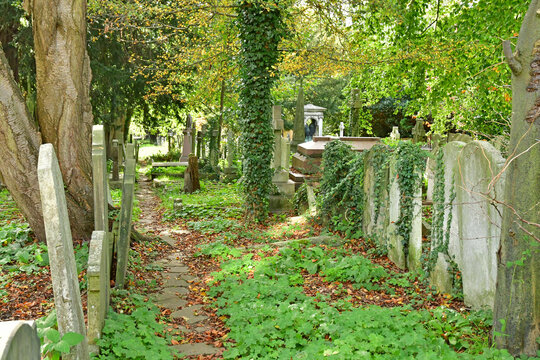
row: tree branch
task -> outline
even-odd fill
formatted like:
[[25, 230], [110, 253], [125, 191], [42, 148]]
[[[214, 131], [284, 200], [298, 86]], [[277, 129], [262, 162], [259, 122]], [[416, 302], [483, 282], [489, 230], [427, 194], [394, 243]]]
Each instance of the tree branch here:
[[512, 72], [515, 76], [518, 76], [522, 71], [522, 66], [518, 59], [517, 59], [512, 51], [512, 49], [511, 44], [509, 40], [504, 40], [502, 44], [503, 46], [503, 52], [507, 62]]

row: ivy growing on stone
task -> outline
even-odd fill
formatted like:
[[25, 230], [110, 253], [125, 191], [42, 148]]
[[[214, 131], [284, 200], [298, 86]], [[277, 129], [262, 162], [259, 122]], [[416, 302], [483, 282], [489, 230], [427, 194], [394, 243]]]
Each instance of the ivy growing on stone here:
[[320, 205], [322, 219], [329, 220], [329, 227], [333, 230], [342, 231], [346, 237], [360, 237], [362, 234], [362, 228], [364, 205], [364, 154], [355, 153], [349, 145], [338, 140], [335, 140], [326, 145], [323, 155], [323, 176], [321, 182], [321, 188], [322, 200]]
[[380, 213], [380, 209], [382, 201], [383, 186], [385, 183], [384, 178], [386, 175], [388, 170], [389, 158], [390, 150], [388, 146], [381, 144], [376, 144], [372, 149], [372, 158], [371, 162], [375, 172], [374, 177], [374, 197], [373, 201], [374, 207], [374, 222], [376, 225]]
[[405, 257], [408, 257], [410, 236], [412, 228], [412, 222], [414, 215], [414, 198], [416, 190], [422, 185], [422, 179], [426, 164], [427, 152], [421, 149], [420, 145], [402, 141], [398, 145], [396, 149], [396, 156], [397, 158], [396, 167], [398, 178], [398, 183], [400, 191], [400, 216], [396, 223], [398, 234], [402, 236], [403, 240], [403, 248]]
[[244, 191], [246, 198], [247, 217], [261, 222], [267, 217], [268, 209], [268, 199], [271, 189], [272, 170], [270, 166], [273, 150], [273, 135], [271, 123], [271, 89], [276, 79], [276, 71], [275, 67], [279, 60], [278, 45], [285, 32], [283, 14], [287, 5], [279, 1], [253, 0], [236, 0], [238, 14], [237, 23], [241, 45], [239, 57], [239, 70], [241, 81], [239, 107], [239, 121], [242, 132]]

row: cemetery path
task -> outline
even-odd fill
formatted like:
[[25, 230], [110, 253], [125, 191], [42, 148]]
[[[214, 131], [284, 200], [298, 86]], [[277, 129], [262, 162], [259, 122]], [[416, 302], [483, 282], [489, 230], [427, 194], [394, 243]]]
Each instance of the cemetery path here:
[[167, 256], [157, 260], [154, 264], [162, 268], [162, 286], [158, 293], [154, 294], [154, 303], [162, 309], [161, 313], [168, 326], [168, 331], [174, 336], [171, 345], [182, 354], [182, 359], [193, 359], [208, 360], [222, 358], [221, 354], [224, 350], [222, 341], [219, 340], [223, 333], [221, 321], [217, 317], [213, 309], [206, 308], [206, 288], [202, 278], [203, 272], [197, 272], [196, 264], [189, 260], [192, 250], [189, 241], [190, 230], [180, 229], [176, 225], [173, 230], [166, 224], [162, 223], [159, 209], [161, 201], [153, 192], [151, 188], [151, 179], [141, 176], [136, 194], [142, 212], [138, 221], [135, 225], [136, 229], [142, 233], [158, 235], [168, 245], [170, 250]]

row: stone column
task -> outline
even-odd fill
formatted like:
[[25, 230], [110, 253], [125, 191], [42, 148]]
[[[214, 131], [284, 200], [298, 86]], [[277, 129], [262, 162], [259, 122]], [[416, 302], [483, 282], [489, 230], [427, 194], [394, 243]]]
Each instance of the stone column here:
[[88, 327], [88, 340], [90, 351], [97, 354], [99, 349], [95, 341], [101, 337], [109, 302], [109, 274], [108, 270], [109, 264], [107, 256], [108, 247], [107, 237], [105, 231], [94, 231], [90, 243], [87, 274], [88, 282], [88, 299], [87, 303]]
[[344, 123], [342, 122], [340, 122], [339, 131], [340, 131], [339, 133], [339, 137], [343, 137], [344, 135]]
[[201, 151], [203, 135], [201, 130], [197, 134], [197, 138], [196, 155], [199, 160], [201, 157]]
[[40, 148], [38, 163], [38, 175], [47, 245], [49, 250], [50, 267], [59, 332], [63, 335], [69, 332], [75, 332], [85, 336], [83, 341], [72, 348], [69, 354], [63, 355], [63, 359], [89, 359], [88, 343], [86, 337], [86, 330], [83, 313], [71, 233], [63, 182], [57, 158], [52, 144], [43, 144]]
[[114, 181], [118, 181], [119, 179], [119, 168], [120, 166], [118, 154], [120, 151], [119, 147], [119, 143], [117, 139], [113, 139], [112, 142], [113, 149], [114, 149], [112, 153], [113, 162], [112, 171], [112, 180]]
[[120, 289], [124, 287], [130, 244], [131, 224], [133, 206], [135, 171], [135, 160], [133, 156], [133, 144], [128, 144], [126, 151], [127, 155], [124, 175], [122, 195], [122, 203], [119, 218], [119, 230], [117, 251], [118, 253], [115, 287]]
[[184, 136], [183, 143], [182, 153], [181, 157], [179, 161], [182, 162], [186, 162], [187, 164], [189, 157], [189, 155], [192, 151], [193, 140], [192, 139], [192, 119], [190, 114], [188, 114], [186, 123], [186, 127], [183, 132]]

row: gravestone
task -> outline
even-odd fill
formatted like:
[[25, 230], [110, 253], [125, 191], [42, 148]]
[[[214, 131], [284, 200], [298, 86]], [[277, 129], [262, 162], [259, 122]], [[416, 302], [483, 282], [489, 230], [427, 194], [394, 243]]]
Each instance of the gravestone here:
[[196, 151], [197, 147], [197, 136], [198, 134], [195, 121], [193, 121], [192, 128], [191, 138], [192, 140], [191, 151], [192, 153]]
[[117, 270], [115, 283], [115, 287], [119, 289], [124, 287], [125, 278], [127, 267], [130, 244], [131, 226], [134, 193], [135, 171], [135, 160], [133, 154], [133, 144], [128, 144], [126, 151], [127, 155], [122, 192], [122, 199], [119, 220], [119, 228], [117, 250]]
[[389, 224], [387, 228], [388, 250], [388, 257], [399, 267], [403, 269], [417, 270], [421, 268], [420, 260], [422, 252], [422, 188], [420, 183], [416, 190], [413, 199], [413, 216], [410, 234], [409, 232], [408, 257], [405, 256], [405, 250], [403, 244], [403, 236], [397, 233], [397, 225], [400, 215], [400, 204], [402, 196], [399, 188], [397, 168], [396, 169], [397, 159], [395, 153], [390, 157], [389, 166], [389, 179], [390, 183], [389, 198]]
[[342, 137], [344, 136], [344, 129], [345, 127], [343, 122], [340, 122], [339, 129], [339, 136]]
[[[106, 268], [101, 269], [104, 273], [103, 278], [106, 279], [105, 284], [104, 294], [106, 301], [104, 308], [107, 309], [109, 305], [109, 284], [111, 255], [109, 251], [110, 246], [108, 242], [112, 242], [109, 232], [108, 206], [110, 193], [108, 189], [107, 178], [107, 170], [106, 147], [104, 129], [102, 125], [94, 125], [92, 133], [92, 159], [93, 179], [94, 201], [94, 229], [97, 231], [104, 231], [104, 244], [102, 248]], [[89, 333], [89, 342], [92, 343], [90, 331]]]
[[208, 124], [204, 124], [202, 127], [202, 135], [201, 154], [201, 159], [204, 160], [206, 159], [206, 138], [208, 131]]
[[464, 299], [465, 303], [475, 308], [480, 308], [484, 307], [493, 308], [497, 275], [497, 254], [500, 238], [503, 206], [489, 200], [493, 198], [504, 203], [504, 188], [505, 174], [502, 170], [506, 162], [498, 150], [486, 141], [472, 141], [465, 146], [458, 157], [456, 196], [458, 207], [458, 222], [460, 237], [461, 262], [460, 267], [462, 272]]
[[293, 135], [293, 139], [291, 145], [293, 152], [296, 152], [297, 146], [300, 144], [305, 142], [305, 132], [304, 107], [305, 103], [304, 102], [304, 98], [303, 85], [301, 80], [298, 93], [296, 105], [296, 109], [294, 123]]
[[85, 336], [84, 341], [72, 348], [70, 353], [63, 356], [63, 359], [89, 359], [88, 345], [86, 337], [86, 330], [82, 308], [77, 271], [73, 249], [73, 245], [64, 190], [64, 186], [57, 158], [52, 144], [43, 144], [40, 148], [38, 163], [38, 175], [43, 215], [47, 242], [55, 306], [57, 312], [58, 330], [62, 335], [68, 332], [75, 332]]
[[270, 196], [270, 212], [280, 212], [285, 211], [291, 208], [290, 200], [294, 195], [295, 189], [295, 185], [293, 181], [289, 180], [289, 175], [288, 171], [289, 167], [290, 144], [287, 139], [283, 138], [282, 134], [284, 126], [283, 121], [281, 118], [281, 106], [273, 106], [273, 113], [274, 139], [274, 155], [272, 161], [272, 168], [274, 172], [272, 179], [273, 184], [278, 188], [280, 194], [277, 194]]
[[[365, 205], [363, 216], [363, 229], [364, 233], [375, 238], [382, 245], [386, 245], [386, 237], [380, 235], [385, 233], [388, 223], [389, 196], [388, 191], [389, 187], [388, 168], [386, 168], [381, 179], [377, 179], [376, 174], [376, 169], [373, 163], [373, 158], [377, 148], [368, 151], [364, 158], [364, 183]], [[376, 215], [377, 200], [379, 204], [378, 214]], [[380, 194], [376, 195], [376, 189], [377, 185], [379, 190]]]
[[361, 104], [360, 91], [357, 87], [351, 90], [350, 109], [349, 122], [349, 127], [351, 136], [360, 136], [360, 124], [359, 120], [360, 110], [362, 106]]
[[203, 132], [201, 131], [200, 130], [197, 134], [197, 141], [196, 154], [197, 158], [201, 159], [201, 151], [203, 136]]
[[109, 264], [107, 256], [108, 246], [107, 237], [105, 231], [94, 231], [90, 242], [87, 273], [88, 285], [87, 311], [88, 317], [88, 340], [90, 352], [97, 354], [99, 350], [96, 344], [96, 340], [101, 338], [103, 328], [109, 301], [109, 274], [108, 270]]
[[209, 148], [210, 154], [210, 162], [211, 166], [214, 171], [218, 171], [218, 155], [219, 157], [218, 148], [218, 144], [219, 130], [213, 130], [211, 131], [210, 150]]
[[413, 129], [413, 143], [425, 142], [426, 140], [426, 135], [424, 127], [424, 123], [422, 119], [417, 118], [416, 121], [415, 127]]
[[41, 360], [40, 347], [40, 341], [37, 333], [35, 321], [7, 321], [5, 322], [0, 322], [0, 360]]
[[189, 158], [189, 155], [192, 151], [192, 144], [193, 146], [192, 137], [192, 119], [190, 114], [187, 115], [186, 127], [183, 132], [184, 136], [183, 143], [182, 153], [181, 157], [179, 161], [182, 162], [187, 162]]
[[228, 178], [233, 178], [237, 177], [237, 170], [234, 165], [235, 155], [235, 144], [234, 133], [229, 128], [227, 135], [227, 166], [224, 170], [225, 174]]
[[393, 140], [399, 140], [400, 138], [399, 128], [398, 126], [394, 126], [390, 135], [390, 138]]

